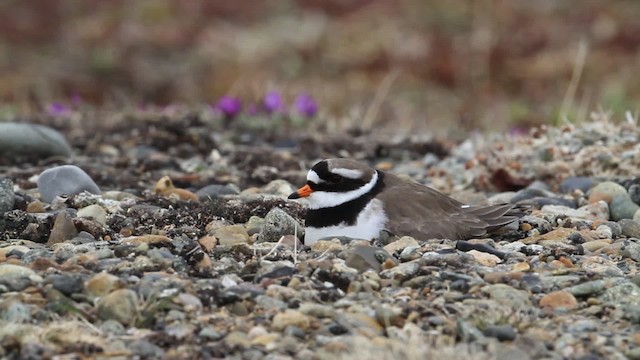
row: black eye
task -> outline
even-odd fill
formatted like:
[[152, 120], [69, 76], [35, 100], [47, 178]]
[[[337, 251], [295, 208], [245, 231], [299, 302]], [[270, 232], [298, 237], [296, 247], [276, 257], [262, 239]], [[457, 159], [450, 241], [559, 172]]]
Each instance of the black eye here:
[[328, 180], [328, 182], [332, 184], [336, 184], [340, 183], [345, 179], [341, 176], [336, 174], [332, 174]]

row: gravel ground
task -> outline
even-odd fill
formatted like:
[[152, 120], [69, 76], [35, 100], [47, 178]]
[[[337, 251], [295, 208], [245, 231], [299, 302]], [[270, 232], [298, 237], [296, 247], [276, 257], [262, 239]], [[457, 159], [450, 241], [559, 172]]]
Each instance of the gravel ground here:
[[[115, 359], [152, 358], [323, 359], [347, 358], [436, 359], [640, 359], [640, 177], [640, 132], [635, 124], [596, 119], [584, 124], [532, 129], [527, 135], [474, 136], [461, 143], [427, 137], [397, 138], [355, 131], [333, 136], [303, 131], [251, 130], [233, 127], [221, 132], [215, 121], [199, 113], [169, 115], [145, 114], [98, 116], [47, 120], [68, 140], [68, 147], [57, 136], [46, 138], [37, 157], [19, 150], [34, 147], [43, 136], [4, 134], [25, 143], [2, 151], [0, 191], [0, 356], [11, 359], [76, 358]], [[303, 182], [308, 167], [320, 158], [349, 156], [430, 185], [463, 201], [480, 204], [508, 201], [529, 204], [533, 212], [490, 238], [457, 241], [445, 239], [384, 238], [370, 243], [339, 238], [305, 247], [296, 239], [303, 234], [304, 207], [285, 197]], [[70, 147], [74, 156], [65, 157]]]

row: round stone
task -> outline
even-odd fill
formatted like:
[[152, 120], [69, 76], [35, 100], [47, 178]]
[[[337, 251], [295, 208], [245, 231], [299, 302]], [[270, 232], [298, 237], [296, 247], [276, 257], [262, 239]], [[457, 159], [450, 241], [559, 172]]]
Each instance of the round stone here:
[[64, 195], [71, 195], [78, 194], [85, 191], [95, 194], [100, 194], [100, 189], [91, 178], [88, 174], [78, 167], [73, 165], [64, 165], [45, 170], [39, 176], [37, 182], [38, 191], [40, 192], [41, 198], [44, 202], [51, 203], [57, 196]]

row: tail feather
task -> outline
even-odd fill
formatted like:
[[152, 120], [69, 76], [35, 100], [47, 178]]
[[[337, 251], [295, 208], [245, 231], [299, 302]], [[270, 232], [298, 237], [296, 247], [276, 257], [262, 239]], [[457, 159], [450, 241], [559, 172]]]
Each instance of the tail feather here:
[[516, 205], [506, 203], [508, 204], [501, 204], [478, 207], [472, 207], [468, 208], [469, 213], [471, 213], [487, 223], [486, 230], [490, 232], [517, 220], [530, 212], [530, 207], [523, 205]]

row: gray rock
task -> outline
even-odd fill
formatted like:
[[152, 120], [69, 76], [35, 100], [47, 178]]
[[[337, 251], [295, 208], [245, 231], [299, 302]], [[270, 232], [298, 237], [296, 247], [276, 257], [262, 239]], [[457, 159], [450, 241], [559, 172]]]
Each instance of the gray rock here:
[[629, 238], [635, 237], [636, 238], [640, 238], [640, 223], [634, 220], [628, 219], [622, 219], [617, 223], [621, 226], [621, 234]]
[[381, 271], [380, 274], [380, 278], [391, 279], [398, 279], [402, 280], [407, 279], [415, 275], [419, 270], [421, 265], [419, 259], [411, 261], [402, 263], [395, 267]]
[[483, 334], [487, 337], [497, 338], [499, 341], [511, 341], [515, 339], [517, 335], [516, 330], [510, 325], [492, 325], [487, 327], [483, 330]]
[[525, 291], [519, 290], [504, 284], [495, 284], [484, 287], [482, 291], [488, 294], [493, 300], [502, 305], [512, 307], [510, 308], [520, 310], [528, 308], [532, 306], [529, 296]]
[[7, 155], [20, 155], [37, 156], [43, 158], [54, 156], [62, 156], [67, 157], [72, 154], [71, 148], [62, 134], [52, 128], [40, 125], [21, 123], [9, 123], [0, 123], [0, 154]]
[[636, 243], [629, 243], [621, 248], [621, 252], [622, 256], [632, 259], [637, 262], [640, 261], [640, 244]]
[[267, 213], [264, 219], [264, 223], [258, 236], [257, 242], [277, 242], [283, 235], [292, 235], [297, 233], [298, 237], [302, 239], [302, 234], [304, 227], [299, 224], [295, 219], [280, 208], [275, 207]]
[[601, 300], [605, 302], [609, 302], [618, 306], [622, 304], [633, 305], [640, 305], [640, 287], [631, 282], [626, 282], [607, 289], [605, 291], [599, 298]]
[[628, 192], [630, 197], [633, 202], [639, 205], [640, 205], [640, 185], [638, 184], [634, 184], [629, 187]]
[[38, 178], [37, 186], [41, 196], [41, 200], [45, 202], [50, 203], [54, 200], [56, 196], [77, 194], [86, 191], [95, 194], [100, 194], [100, 190], [93, 180], [90, 178], [88, 174], [78, 167], [73, 165], [64, 165], [44, 170]]
[[83, 292], [84, 288], [84, 278], [79, 274], [75, 274], [64, 273], [60, 274], [53, 274], [46, 279], [46, 280], [51, 282], [53, 288], [59, 291], [66, 296], [70, 296], [74, 294], [78, 294]]
[[240, 192], [239, 188], [233, 184], [219, 185], [221, 184], [212, 184], [214, 185], [209, 185], [199, 189], [196, 193], [200, 200], [205, 200], [211, 198], [216, 198], [221, 196], [230, 195], [238, 195]]
[[346, 253], [346, 265], [359, 271], [363, 272], [369, 269], [373, 269], [376, 271], [380, 271], [384, 262], [388, 260], [392, 261], [397, 265], [397, 261], [385, 249], [366, 245], [359, 245], [347, 250]]
[[608, 227], [611, 229], [611, 230], [613, 238], [619, 238], [623, 233], [623, 229], [620, 222], [607, 221], [601, 224]]
[[610, 204], [611, 220], [618, 221], [622, 219], [633, 219], [636, 212], [640, 210], [640, 206], [639, 206], [632, 201], [628, 194], [624, 193], [626, 194], [614, 197]]
[[97, 306], [97, 313], [100, 318], [104, 320], [115, 320], [125, 325], [132, 325], [136, 320], [139, 314], [138, 305], [138, 296], [133, 290], [127, 289], [118, 289], [99, 299]]
[[8, 178], [0, 178], [0, 214], [13, 210], [15, 202], [15, 194], [13, 190], [13, 182]]
[[0, 319], [7, 322], [14, 323], [26, 323], [30, 322], [32, 318], [30, 310], [28, 306], [20, 302], [17, 301], [10, 304], [7, 308], [0, 312]]
[[574, 190], [580, 190], [585, 193], [592, 188], [595, 184], [593, 178], [589, 177], [571, 177], [566, 179], [561, 183], [560, 188], [561, 192], [568, 193]]

